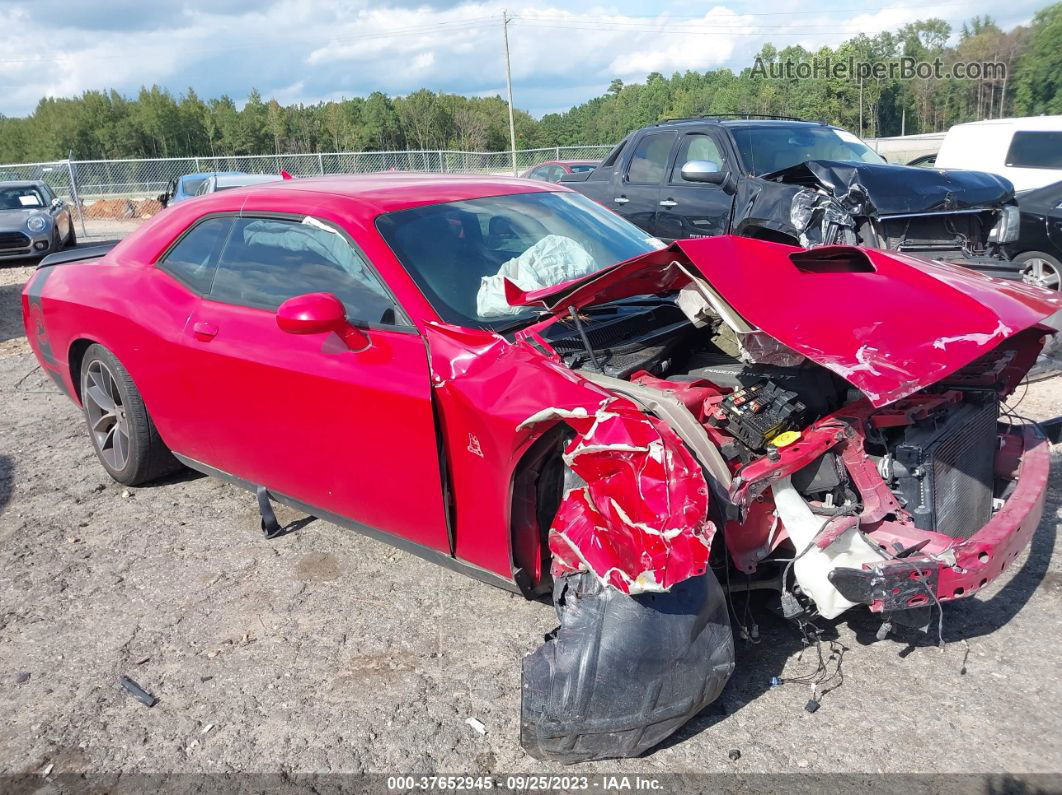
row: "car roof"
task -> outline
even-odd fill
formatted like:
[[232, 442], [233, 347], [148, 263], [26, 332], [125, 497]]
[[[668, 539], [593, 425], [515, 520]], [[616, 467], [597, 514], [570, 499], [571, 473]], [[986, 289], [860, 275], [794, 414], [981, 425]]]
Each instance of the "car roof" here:
[[228, 187], [240, 187], [283, 180], [282, 176], [278, 174], [247, 174], [243, 173], [229, 174], [224, 174], [210, 175], [216, 177], [215, 183], [217, 188]]
[[532, 169], [552, 165], [595, 165], [601, 161], [599, 160], [587, 159], [564, 159], [558, 160], [554, 159], [540, 162], [528, 167]]
[[952, 129], [956, 127], [969, 128], [1001, 127], [1035, 131], [1040, 130], [1056, 131], [1062, 129], [1062, 115], [1019, 117], [985, 120], [954, 125]]
[[671, 119], [656, 123], [653, 127], [679, 127], [713, 125], [731, 128], [791, 127], [814, 127], [831, 126], [820, 122], [798, 120], [792, 119], [733, 119], [707, 116], [684, 119]]
[[208, 171], [206, 172], [199, 172], [182, 175], [179, 179], [198, 179], [208, 178], [212, 176], [231, 176], [243, 174], [245, 172], [235, 171]]
[[8, 181], [0, 181], [0, 188], [12, 188], [35, 187], [41, 187], [44, 183], [40, 180], [12, 180]]
[[240, 194], [291, 200], [290, 191], [303, 191], [355, 200], [365, 209], [373, 209], [376, 215], [421, 206], [519, 193], [565, 191], [570, 189], [546, 183], [518, 178], [481, 175], [434, 174], [415, 172], [379, 172], [370, 174], [312, 177], [269, 182], [240, 190]]

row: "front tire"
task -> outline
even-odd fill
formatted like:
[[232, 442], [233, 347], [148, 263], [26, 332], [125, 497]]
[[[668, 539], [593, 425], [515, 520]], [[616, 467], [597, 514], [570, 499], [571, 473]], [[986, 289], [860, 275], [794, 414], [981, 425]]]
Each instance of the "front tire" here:
[[75, 226], [71, 216], [70, 221], [69, 233], [65, 245], [66, 248], [74, 248], [77, 244], [77, 240]]
[[163, 442], [129, 373], [115, 356], [101, 345], [94, 344], [86, 350], [81, 369], [81, 397], [90, 439], [100, 462], [113, 480], [126, 485], [138, 485], [175, 471], [181, 467]]

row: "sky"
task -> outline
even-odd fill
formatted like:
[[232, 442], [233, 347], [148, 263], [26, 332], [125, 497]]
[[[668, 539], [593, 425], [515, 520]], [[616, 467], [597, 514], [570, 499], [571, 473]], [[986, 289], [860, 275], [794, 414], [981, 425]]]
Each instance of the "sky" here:
[[648, 73], [747, 67], [764, 42], [813, 48], [836, 44], [861, 32], [871, 35], [929, 16], [943, 17], [956, 29], [973, 15], [990, 14], [1003, 29], [1027, 22], [1049, 0], [1013, 0], [1003, 6], [992, 0], [947, 0], [933, 5], [907, 0], [793, 0], [785, 5], [748, 0], [718, 2], [622, 0], [604, 4], [553, 0], [523, 6], [512, 0], [494, 2], [327, 0], [0, 0], [0, 26], [6, 42], [0, 49], [0, 115], [28, 115], [42, 96], [73, 96], [90, 89], [114, 89], [132, 95], [143, 85], [158, 84], [179, 95], [191, 87], [204, 99], [227, 94], [241, 104], [252, 87], [284, 104], [364, 96], [375, 90], [398, 96], [419, 88], [476, 96], [505, 95], [502, 10], [513, 16], [509, 30], [515, 106], [540, 117], [602, 94], [614, 78], [640, 83]]

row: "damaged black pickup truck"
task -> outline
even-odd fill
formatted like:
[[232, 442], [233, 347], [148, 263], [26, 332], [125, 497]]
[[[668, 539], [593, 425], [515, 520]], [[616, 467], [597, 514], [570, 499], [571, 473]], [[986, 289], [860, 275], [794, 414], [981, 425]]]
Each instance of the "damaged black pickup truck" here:
[[869, 246], [957, 263], [1001, 278], [1020, 278], [1019, 269], [1008, 262], [1000, 247], [1018, 237], [1019, 215], [1010, 181], [984, 172], [928, 169], [889, 164], [854, 134], [825, 124], [778, 118], [761, 119], [708, 117], [662, 122], [631, 133], [594, 171], [565, 175], [562, 183], [620, 214], [650, 234], [666, 241], [731, 234], [806, 247], [837, 244]]

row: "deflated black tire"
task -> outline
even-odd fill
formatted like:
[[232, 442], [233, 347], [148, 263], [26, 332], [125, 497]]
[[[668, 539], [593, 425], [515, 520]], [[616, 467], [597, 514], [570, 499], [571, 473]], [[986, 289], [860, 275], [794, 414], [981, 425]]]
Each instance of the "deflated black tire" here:
[[632, 597], [604, 587], [588, 573], [561, 578], [555, 586], [554, 597], [561, 624], [537, 650], [523, 659], [521, 744], [535, 758], [571, 763], [608, 758], [637, 756], [662, 741], [718, 697], [734, 668], [734, 647], [724, 593], [711, 571], [683, 582], [664, 594], [646, 594]]

